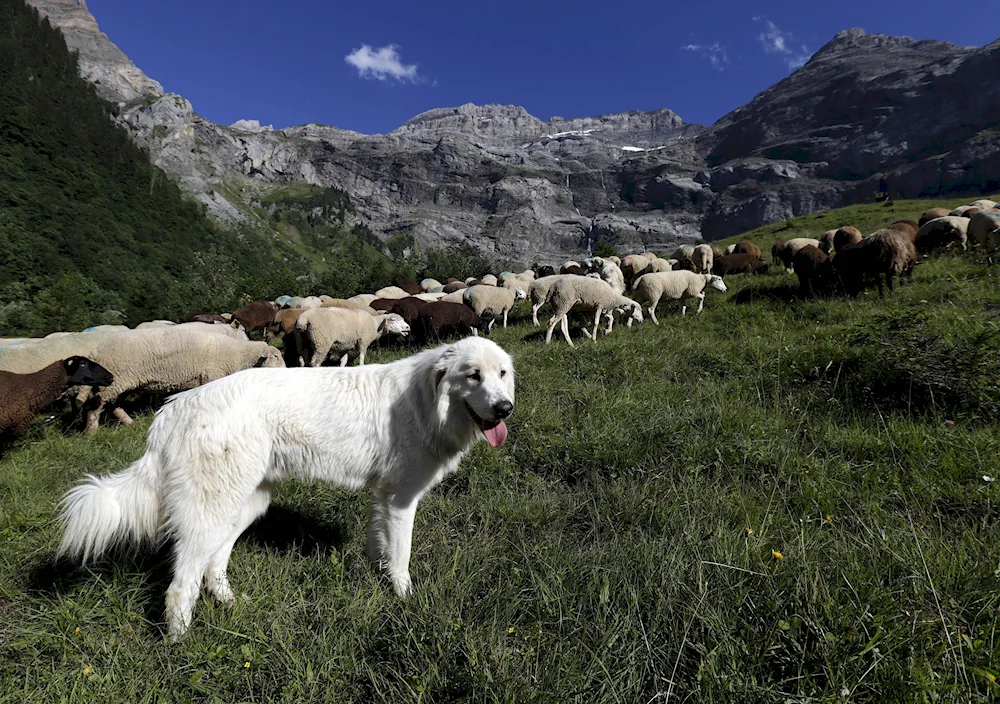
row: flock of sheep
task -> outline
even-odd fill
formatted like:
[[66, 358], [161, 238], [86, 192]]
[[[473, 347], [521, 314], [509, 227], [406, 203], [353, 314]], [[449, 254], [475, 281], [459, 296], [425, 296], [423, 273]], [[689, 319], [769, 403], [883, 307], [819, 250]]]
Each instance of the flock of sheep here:
[[[232, 313], [192, 313], [185, 322], [150, 321], [131, 330], [123, 326], [99, 326], [75, 333], [54, 333], [38, 338], [0, 339], [0, 447], [20, 433], [43, 408], [68, 392], [87, 412], [87, 432], [97, 432], [102, 411], [109, 410], [125, 425], [133, 422], [117, 402], [126, 393], [137, 391], [166, 394], [192, 388], [247, 368], [278, 366], [318, 366], [330, 361], [346, 365], [352, 352], [363, 365], [368, 346], [386, 336], [412, 337], [419, 345], [435, 342], [444, 336], [489, 333], [498, 321], [506, 328], [510, 312], [519, 300], [529, 300], [533, 324], [539, 325], [538, 312], [547, 305], [551, 310], [545, 337], [548, 345], [557, 326], [571, 346], [569, 316], [580, 316], [583, 335], [595, 341], [600, 331], [611, 334], [617, 316], [626, 316], [628, 325], [644, 322], [643, 306], [654, 324], [660, 324], [655, 313], [661, 301], [696, 299], [701, 313], [708, 290], [727, 291], [723, 276], [767, 272], [759, 246], [745, 240], [724, 250], [712, 245], [680, 246], [669, 259], [649, 253], [566, 262], [557, 270], [552, 266], [465, 279], [409, 281], [347, 299], [280, 296], [274, 301], [258, 300]], [[991, 251], [1000, 246], [1000, 209], [994, 201], [983, 200], [952, 210], [933, 208], [917, 221], [899, 220], [866, 237], [850, 225], [826, 232], [819, 238], [800, 238], [774, 243], [771, 262], [797, 273], [804, 294], [844, 292], [853, 295], [872, 282], [892, 288], [892, 278], [910, 275], [921, 254], [948, 247], [968, 248], [970, 242]], [[73, 373], [64, 366], [71, 359], [84, 364], [89, 374]], [[264, 342], [251, 341], [247, 334], [262, 330]], [[281, 337], [282, 351], [269, 343]]]

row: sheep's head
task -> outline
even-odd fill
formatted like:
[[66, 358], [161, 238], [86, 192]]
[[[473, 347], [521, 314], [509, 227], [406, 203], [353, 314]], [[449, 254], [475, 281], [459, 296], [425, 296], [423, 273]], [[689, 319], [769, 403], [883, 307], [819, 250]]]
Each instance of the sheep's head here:
[[410, 331], [410, 327], [400, 315], [394, 313], [390, 313], [384, 316], [379, 328], [380, 334], [394, 334], [406, 337]]
[[727, 287], [724, 282], [722, 277], [717, 275], [708, 275], [707, 283], [711, 287], [721, 292], [727, 292]]
[[266, 350], [262, 351], [253, 367], [273, 368], [284, 367], [285, 365], [281, 352], [276, 348], [268, 346]]
[[631, 319], [638, 323], [642, 323], [644, 319], [641, 305], [636, 301], [629, 299], [623, 299], [622, 304], [616, 308], [616, 311], [620, 313], [629, 312]]
[[515, 300], [524, 300], [528, 297], [524, 289], [520, 287], [516, 287], [512, 290], [514, 290], [515, 296]]

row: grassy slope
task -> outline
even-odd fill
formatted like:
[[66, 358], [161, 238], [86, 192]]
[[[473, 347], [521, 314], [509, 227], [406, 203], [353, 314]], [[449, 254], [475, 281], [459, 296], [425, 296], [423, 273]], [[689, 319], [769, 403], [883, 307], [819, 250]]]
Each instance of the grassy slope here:
[[[561, 341], [545, 348], [529, 322], [494, 334], [517, 359], [519, 396], [508, 443], [497, 452], [479, 444], [455, 475], [425, 499], [417, 516], [412, 567], [417, 595], [401, 604], [365, 560], [362, 539], [367, 504], [364, 495], [291, 482], [280, 489], [268, 518], [237, 545], [229, 571], [235, 590], [246, 595], [229, 611], [202, 599], [188, 638], [177, 646], [160, 640], [167, 565], [153, 558], [118, 559], [75, 573], [51, 563], [59, 535], [53, 505], [83, 473], [117, 471], [142, 453], [148, 415], [133, 428], [104, 430], [97, 438], [63, 435], [41, 425], [0, 463], [0, 701], [124, 701], [205, 700], [650, 702], [674, 695], [696, 701], [959, 701], [996, 696], [999, 546], [998, 488], [982, 478], [1000, 476], [994, 329], [1000, 300], [994, 268], [972, 254], [941, 257], [918, 267], [913, 282], [885, 300], [781, 301], [768, 293], [791, 290], [793, 276], [732, 277], [730, 293], [710, 295], [704, 313], [695, 319], [664, 310], [659, 329], [648, 324], [570, 349]], [[865, 206], [799, 220], [804, 234], [853, 221], [865, 230], [924, 209], [925, 205]], [[766, 248], [781, 226], [770, 226], [749, 236]], [[384, 348], [372, 361], [389, 361], [403, 352]]]

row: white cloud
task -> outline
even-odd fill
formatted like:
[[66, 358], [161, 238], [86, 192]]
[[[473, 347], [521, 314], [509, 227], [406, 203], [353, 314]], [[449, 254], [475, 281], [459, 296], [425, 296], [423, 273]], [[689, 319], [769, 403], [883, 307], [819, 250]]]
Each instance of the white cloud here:
[[408, 65], [403, 64], [399, 55], [397, 45], [388, 45], [374, 50], [370, 45], [365, 44], [345, 56], [345, 61], [357, 69], [361, 78], [369, 79], [373, 78], [382, 81], [392, 78], [401, 82], [407, 81], [416, 82], [421, 79], [417, 73], [417, 64]]
[[754, 16], [752, 21], [764, 23], [764, 30], [757, 36], [766, 54], [776, 54], [782, 57], [789, 69], [798, 69], [806, 63], [812, 54], [805, 45], [799, 43], [798, 48], [792, 47], [795, 40], [792, 33], [782, 31], [774, 22], [762, 16]]
[[720, 45], [718, 41], [710, 45], [690, 44], [681, 47], [682, 50], [695, 52], [708, 59], [711, 67], [719, 71], [723, 71], [725, 65], [730, 63], [725, 46]]

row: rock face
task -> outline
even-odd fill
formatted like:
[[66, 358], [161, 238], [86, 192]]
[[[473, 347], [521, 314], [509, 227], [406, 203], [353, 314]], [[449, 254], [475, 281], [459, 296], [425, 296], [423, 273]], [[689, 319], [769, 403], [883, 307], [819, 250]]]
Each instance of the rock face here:
[[157, 97], [163, 95], [162, 85], [147, 76], [130, 61], [127, 56], [100, 31], [95, 19], [88, 9], [85, 0], [28, 0], [51, 24], [61, 30], [70, 49], [78, 52], [81, 75], [96, 86], [102, 96], [112, 102], [130, 101], [147, 96]]
[[301, 182], [348, 191], [360, 217], [382, 238], [408, 234], [427, 247], [467, 241], [500, 262], [557, 261], [580, 254], [599, 239], [629, 251], [643, 248], [665, 250], [695, 238], [718, 239], [774, 221], [870, 199], [876, 190], [898, 197], [1000, 191], [1000, 84], [985, 77], [1000, 75], [1000, 40], [979, 49], [847, 30], [838, 34], [800, 69], [709, 127], [688, 124], [668, 109], [543, 122], [518, 106], [471, 105], [427, 111], [386, 135], [368, 135], [315, 124], [276, 130], [247, 119], [222, 127], [199, 116], [182, 96], [163, 95], [159, 85], [142, 74], [98, 29], [82, 0], [29, 0], [66, 34], [68, 44], [80, 52], [82, 73], [119, 106], [119, 119], [159, 165], [221, 220], [237, 229], [261, 225], [245, 200], [274, 186]]

